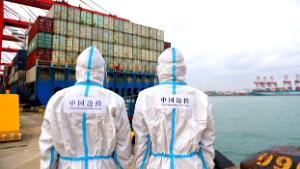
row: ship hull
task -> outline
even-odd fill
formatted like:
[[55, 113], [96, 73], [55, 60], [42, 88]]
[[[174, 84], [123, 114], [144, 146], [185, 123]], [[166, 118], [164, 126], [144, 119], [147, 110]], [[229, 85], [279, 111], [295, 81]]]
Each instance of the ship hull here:
[[256, 91], [252, 92], [251, 91], [250, 95], [261, 96], [300, 96], [300, 91], [284, 92], [254, 92]]

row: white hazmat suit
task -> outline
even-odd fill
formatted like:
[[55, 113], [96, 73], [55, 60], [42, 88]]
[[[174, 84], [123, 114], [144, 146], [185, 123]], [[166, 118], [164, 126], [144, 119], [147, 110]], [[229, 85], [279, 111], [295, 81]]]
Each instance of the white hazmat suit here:
[[41, 134], [39, 142], [41, 154], [40, 169], [46, 169], [58, 168], [61, 169], [104, 169], [129, 168], [132, 159], [131, 148], [130, 127], [124, 101], [120, 96], [102, 87], [105, 73], [105, 63], [100, 52], [94, 47], [89, 47], [80, 54], [77, 59], [76, 72], [76, 82], [74, 86], [59, 91], [52, 96], [47, 105], [41, 130]]
[[213, 145], [215, 137], [214, 134], [214, 124], [211, 109], [211, 105], [206, 94], [193, 87], [186, 85], [185, 81], [186, 67], [183, 56], [180, 51], [174, 48], [167, 49], [159, 56], [158, 61], [157, 73], [160, 84], [156, 86], [146, 89], [139, 93], [136, 103], [135, 111], [133, 119], [133, 128], [136, 134], [135, 147], [135, 159], [136, 167], [141, 169], [214, 169], [214, 152]]

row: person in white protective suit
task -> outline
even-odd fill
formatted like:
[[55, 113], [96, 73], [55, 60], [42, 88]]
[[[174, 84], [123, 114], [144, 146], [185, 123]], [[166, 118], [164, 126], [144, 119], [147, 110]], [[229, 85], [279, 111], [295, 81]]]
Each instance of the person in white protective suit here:
[[100, 52], [94, 47], [89, 47], [82, 52], [77, 58], [76, 73], [76, 82], [74, 86], [59, 91], [52, 96], [47, 105], [41, 129], [41, 133], [39, 141], [41, 154], [40, 169], [50, 169], [54, 168], [65, 169], [111, 169], [122, 168], [126, 169], [130, 167], [132, 160], [131, 148], [130, 127], [128, 119], [124, 100], [115, 93], [103, 88], [103, 83], [105, 72], [105, 63]]
[[174, 48], [168, 48], [159, 56], [157, 70], [159, 85], [147, 89], [140, 92], [137, 99], [135, 109], [133, 120], [133, 128], [135, 132], [135, 158], [136, 168], [143, 169], [214, 169], [214, 164], [213, 160], [215, 155], [213, 147], [214, 139], [214, 126], [213, 117], [211, 111], [211, 105], [207, 95], [195, 88], [188, 86], [185, 81], [186, 67], [183, 56], [179, 50]]

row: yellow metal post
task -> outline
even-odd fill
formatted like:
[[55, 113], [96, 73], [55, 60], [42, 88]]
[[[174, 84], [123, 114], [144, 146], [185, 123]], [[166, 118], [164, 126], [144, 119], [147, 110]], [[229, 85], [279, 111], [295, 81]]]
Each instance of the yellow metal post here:
[[20, 121], [19, 102], [19, 96], [16, 94], [10, 94], [10, 90], [6, 90], [6, 94], [0, 94], [0, 142], [10, 141], [21, 140], [20, 125]]

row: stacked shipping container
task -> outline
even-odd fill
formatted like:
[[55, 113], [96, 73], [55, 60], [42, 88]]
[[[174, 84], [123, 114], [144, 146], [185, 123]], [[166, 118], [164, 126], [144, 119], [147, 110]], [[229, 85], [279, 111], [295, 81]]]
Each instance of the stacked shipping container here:
[[[25, 87], [24, 89], [25, 83], [25, 68], [27, 55], [27, 51], [25, 50], [19, 50], [14, 58], [12, 62], [12, 66], [9, 68], [8, 73], [8, 85], [11, 90], [12, 93], [16, 93], [20, 95], [21, 97], [25, 95]], [[22, 97], [21, 100], [22, 102]]]
[[50, 65], [51, 61], [52, 51], [52, 40], [53, 22], [51, 18], [43, 17], [39, 16], [31, 28], [28, 34], [28, 57], [26, 66], [26, 70], [28, 70], [32, 68], [36, 63]]
[[[56, 2], [49, 11], [46, 17], [38, 17], [38, 18], [29, 32], [28, 41], [28, 56], [26, 68], [26, 76], [27, 90], [30, 95], [29, 98], [33, 95], [40, 103], [45, 104], [54, 92], [58, 90], [74, 84], [75, 80], [75, 73], [74, 66], [76, 63], [76, 59], [80, 52], [92, 45], [97, 47], [102, 54], [107, 64], [108, 75], [104, 86], [123, 96], [131, 96], [143, 89], [154, 85], [157, 58], [164, 49], [164, 31], [133, 23], [125, 19], [88, 10], [71, 6], [65, 3]], [[134, 103], [134, 97], [128, 97], [130, 104]]]
[[52, 7], [47, 16], [53, 18], [53, 26], [52, 61], [53, 65], [74, 65], [78, 54], [86, 48], [92, 45], [96, 46], [101, 51], [108, 66], [108, 70], [116, 69], [122, 71], [128, 72], [151, 73], [155, 73], [156, 67], [156, 60], [158, 56], [164, 49], [163, 35], [163, 31], [130, 22], [130, 21], [112, 16], [103, 15], [95, 12], [81, 10], [77, 8], [57, 4]]

